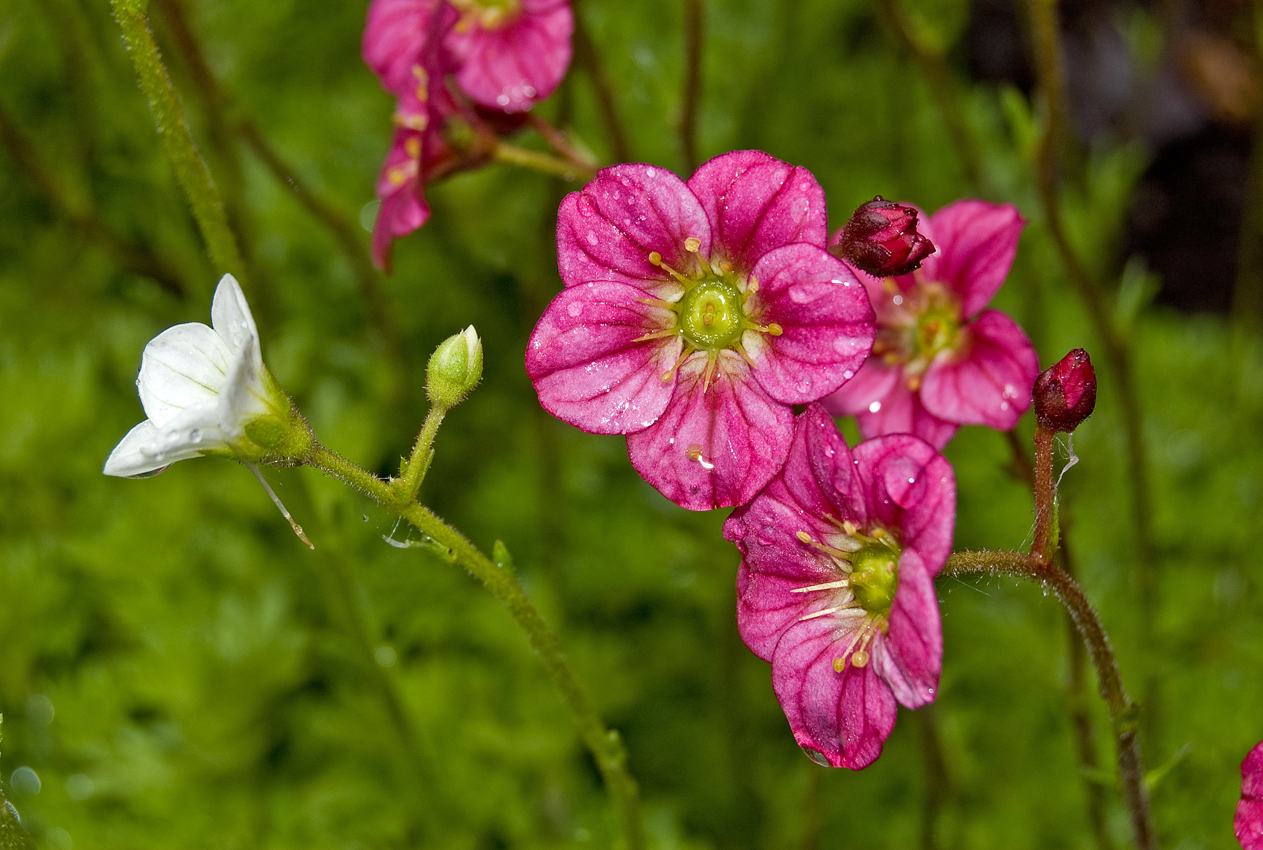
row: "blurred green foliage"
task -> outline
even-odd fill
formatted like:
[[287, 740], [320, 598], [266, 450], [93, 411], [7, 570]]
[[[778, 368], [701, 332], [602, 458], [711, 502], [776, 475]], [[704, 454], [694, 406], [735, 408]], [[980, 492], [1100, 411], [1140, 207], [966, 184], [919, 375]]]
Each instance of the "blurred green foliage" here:
[[[306, 470], [266, 472], [317, 548], [305, 550], [244, 468], [219, 459], [183, 463], [147, 482], [106, 479], [99, 470], [112, 445], [143, 416], [132, 385], [145, 341], [177, 321], [206, 321], [217, 270], [209, 265], [106, 5], [82, 0], [7, 1], [0, 19], [0, 110], [43, 168], [0, 153], [0, 708], [5, 715], [4, 788], [41, 848], [543, 848], [611, 846], [617, 839], [608, 801], [564, 707], [510, 617], [467, 576], [421, 550], [386, 546], [410, 533], [368, 500]], [[501, 538], [609, 722], [625, 736], [653, 848], [1060, 848], [1093, 846], [1068, 713], [1066, 624], [1057, 603], [1014, 581], [941, 582], [946, 651], [938, 703], [900, 719], [878, 763], [860, 773], [822, 770], [798, 752], [770, 688], [768, 667], [742, 647], [734, 623], [736, 551], [719, 536], [722, 514], [689, 514], [666, 502], [631, 471], [621, 439], [583, 434], [543, 415], [521, 365], [527, 335], [558, 283], [552, 229], [561, 186], [540, 175], [495, 166], [432, 186], [433, 221], [396, 245], [396, 274], [379, 280], [386, 328], [336, 239], [234, 129], [252, 121], [305, 186], [359, 228], [389, 139], [391, 102], [358, 58], [364, 4], [190, 0], [183, 11], [219, 87], [209, 90], [164, 12], [174, 0], [152, 0], [153, 28], [241, 241], [267, 362], [328, 446], [385, 475], [396, 471], [424, 416], [423, 366], [436, 343], [472, 322], [485, 342], [484, 383], [447, 418], [421, 498], [484, 548]], [[1098, 606], [1134, 696], [1148, 676], [1159, 683], [1145, 750], [1152, 769], [1183, 753], [1154, 791], [1154, 813], [1165, 847], [1229, 849], [1241, 758], [1263, 735], [1263, 442], [1263, 348], [1259, 335], [1148, 306], [1154, 282], [1118, 250], [1121, 213], [1148, 154], [1135, 146], [1100, 142], [1069, 173], [1065, 210], [1072, 239], [1105, 278], [1125, 282], [1118, 301], [1135, 351], [1159, 552], [1155, 646], [1143, 648], [1116, 376], [1098, 356], [1099, 411], [1076, 435], [1064, 520], [1085, 589]], [[1030, 161], [1038, 120], [1022, 93], [967, 82], [957, 56], [968, 10], [961, 0], [919, 5], [913, 26], [947, 51], [966, 126], [981, 153], [982, 186], [970, 186], [926, 81], [867, 1], [707, 2], [699, 154], [754, 147], [810, 169], [826, 188], [835, 227], [874, 193], [934, 208], [967, 194], [1017, 203], [1031, 221], [999, 305], [1022, 321], [1048, 364], [1072, 347], [1101, 348], [1042, 224]], [[681, 170], [682, 6], [667, 0], [584, 0], [579, 11], [615, 93], [634, 159]], [[947, 450], [960, 479], [957, 547], [1022, 547], [1031, 527], [1030, 495], [1010, 471], [1010, 448], [1001, 435], [967, 427]], [[610, 154], [590, 76], [578, 70], [542, 111], [607, 161]], [[1107, 719], [1088, 686], [1111, 838], [1125, 845], [1129, 831], [1112, 785]], [[165, 287], [104, 244], [95, 227], [173, 272]]]

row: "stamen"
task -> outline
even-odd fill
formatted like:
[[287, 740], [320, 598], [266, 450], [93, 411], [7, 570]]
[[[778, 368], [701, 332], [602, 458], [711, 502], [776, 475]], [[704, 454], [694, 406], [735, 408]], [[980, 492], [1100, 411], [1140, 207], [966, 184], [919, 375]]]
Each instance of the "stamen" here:
[[635, 342], [639, 342], [675, 336], [679, 333], [678, 329], [673, 328], [647, 333], [631, 341]]
[[764, 330], [772, 336], [777, 337], [783, 334], [783, 328], [777, 323], [770, 323]]
[[707, 354], [707, 362], [703, 377], [703, 393], [708, 391], [710, 381], [714, 373], [718, 357], [718, 352], [710, 350]]
[[801, 542], [829, 555], [845, 564], [849, 565], [850, 554], [862, 547], [857, 545], [853, 548], [849, 550], [845, 550], [825, 544], [816, 540], [806, 531], [801, 530], [796, 533], [796, 536]]
[[[869, 627], [869, 623], [866, 621], [862, 628], [854, 635], [846, 648], [840, 656], [834, 658], [833, 665], [835, 672], [841, 673], [845, 668], [847, 661], [856, 645], [864, 634], [868, 632]], [[867, 662], [867, 658], [865, 658], [865, 665]], [[861, 664], [859, 666], [865, 666]]]
[[739, 340], [732, 344], [731, 348], [737, 352], [745, 361], [750, 366], [753, 368], [757, 368], [755, 363]]
[[692, 346], [686, 345], [679, 357], [672, 366], [672, 367], [661, 375], [661, 380], [665, 383], [669, 382], [673, 380], [678, 369], [684, 360], [695, 350]]
[[701, 256], [700, 251], [700, 240], [695, 237], [689, 237], [685, 239], [684, 246], [686, 251], [695, 255], [702, 267], [705, 274], [710, 275], [715, 275], [706, 258]]
[[858, 528], [850, 520], [845, 520], [843, 523], [843, 528], [847, 535], [854, 535], [858, 532]]
[[859, 648], [857, 648], [851, 657], [851, 661], [854, 666], [862, 668], [866, 666], [869, 662], [870, 658], [867, 648], [875, 633], [874, 623], [870, 620], [865, 626], [863, 633], [863, 639]]
[[920, 389], [922, 382], [922, 378], [919, 376], [912, 376], [907, 381], [907, 387], [912, 392], [916, 392]]
[[727, 274], [731, 272], [733, 268], [732, 263], [727, 260], [722, 260], [718, 262], [717, 266], [721, 274]]
[[855, 609], [861, 607], [856, 603], [853, 602], [842, 605], [834, 606], [800, 617], [799, 622], [805, 621], [840, 612]]
[[848, 579], [841, 579], [839, 580], [798, 588], [791, 589], [790, 593], [803, 593], [834, 589], [845, 588], [849, 587], [850, 583]]
[[664, 300], [652, 298], [637, 298], [636, 301], [645, 305], [657, 307], [665, 309], [675, 309], [675, 304]]
[[405, 143], [405, 151], [413, 160], [421, 156], [421, 138], [414, 136], [407, 139]]
[[687, 285], [694, 283], [693, 280], [681, 274], [668, 265], [664, 263], [659, 252], [653, 251], [648, 255], [648, 259], [651, 264], [661, 268], [681, 283]]

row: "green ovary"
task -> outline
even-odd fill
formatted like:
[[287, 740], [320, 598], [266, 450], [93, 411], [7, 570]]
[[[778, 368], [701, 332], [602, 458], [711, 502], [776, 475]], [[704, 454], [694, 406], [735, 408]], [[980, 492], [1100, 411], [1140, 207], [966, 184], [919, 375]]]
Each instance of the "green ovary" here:
[[678, 306], [680, 329], [686, 341], [701, 350], [717, 350], [729, 347], [739, 340], [747, 325], [742, 304], [742, 294], [733, 283], [720, 279], [702, 281], [685, 293]]
[[869, 545], [851, 554], [852, 570], [849, 577], [851, 589], [857, 602], [870, 614], [885, 616], [889, 614], [898, 583], [898, 552], [885, 545]]
[[924, 311], [917, 319], [914, 341], [917, 356], [931, 358], [940, 351], [950, 347], [955, 343], [959, 330], [959, 319], [954, 311], [938, 307], [933, 307]]

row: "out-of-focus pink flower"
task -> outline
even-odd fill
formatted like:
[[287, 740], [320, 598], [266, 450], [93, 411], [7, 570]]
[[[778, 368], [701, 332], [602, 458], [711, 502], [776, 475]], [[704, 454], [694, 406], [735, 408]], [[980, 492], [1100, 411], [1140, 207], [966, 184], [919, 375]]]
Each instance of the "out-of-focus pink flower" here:
[[784, 468], [752, 502], [737, 509], [725, 523], [724, 534], [744, 555], [738, 576], [738, 624], [743, 640], [758, 657], [771, 662], [774, 690], [799, 745], [820, 764], [858, 769], [875, 761], [896, 720], [896, 703], [915, 709], [934, 700], [941, 668], [942, 634], [933, 580], [950, 555], [955, 515], [955, 478], [949, 463], [922, 439], [906, 434], [878, 437], [850, 450], [821, 406], [812, 404], [797, 420], [793, 444]]
[[474, 102], [486, 107], [511, 112], [525, 111], [554, 91], [564, 76], [570, 62], [573, 15], [568, 0], [504, 0], [482, 3], [471, 0], [451, 0], [462, 15], [446, 35], [445, 45], [457, 62], [456, 82]]
[[1235, 836], [1245, 850], [1263, 850], [1263, 742], [1253, 748], [1242, 763], [1242, 795], [1236, 810], [1235, 825]]
[[1094, 410], [1097, 391], [1096, 377], [1088, 353], [1082, 349], [1074, 349], [1062, 359], [1037, 377], [1032, 395], [1037, 421], [1046, 428], [1065, 433], [1073, 432]]
[[914, 433], [940, 448], [947, 444], [960, 424], [979, 424], [1003, 430], [1011, 429], [1030, 404], [1031, 390], [1039, 370], [1037, 355], [1021, 328], [1002, 312], [984, 309], [1005, 280], [1015, 256], [1023, 220], [1012, 205], [996, 205], [976, 200], [962, 200], [946, 206], [921, 223], [920, 231], [938, 247], [914, 273], [882, 279], [860, 273], [877, 312], [878, 334], [872, 355], [854, 379], [824, 402], [830, 412], [856, 416], [864, 437], [893, 433]]
[[741, 504], [755, 495], [783, 465], [793, 435], [792, 405], [819, 400], [854, 375], [872, 347], [873, 314], [865, 293], [848, 266], [825, 251], [825, 196], [811, 173], [755, 150], [723, 154], [703, 165], [686, 184], [669, 171], [649, 165], [622, 165], [604, 169], [583, 190], [565, 197], [558, 215], [558, 265], [565, 289], [549, 304], [527, 346], [526, 367], [544, 407], [557, 417], [591, 433], [626, 434], [631, 462], [643, 478], [678, 505], [697, 510]]
[[873, 200], [861, 205], [831, 242], [830, 251], [868, 273], [880, 277], [907, 274], [919, 267], [922, 261], [934, 251], [935, 246], [917, 230], [918, 209], [897, 204], [876, 196]]

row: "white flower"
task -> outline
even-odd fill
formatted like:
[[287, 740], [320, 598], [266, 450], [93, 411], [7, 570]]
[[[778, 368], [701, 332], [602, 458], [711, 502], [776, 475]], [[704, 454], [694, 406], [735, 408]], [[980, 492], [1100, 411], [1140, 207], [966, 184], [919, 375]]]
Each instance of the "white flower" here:
[[168, 328], [145, 346], [137, 386], [147, 420], [134, 427], [110, 454], [103, 471], [108, 475], [135, 478], [159, 473], [173, 462], [210, 453], [223, 453], [254, 463], [272, 453], [293, 430], [290, 401], [263, 365], [256, 325], [239, 283], [230, 275], [223, 275], [212, 303], [212, 326], [192, 322]]

